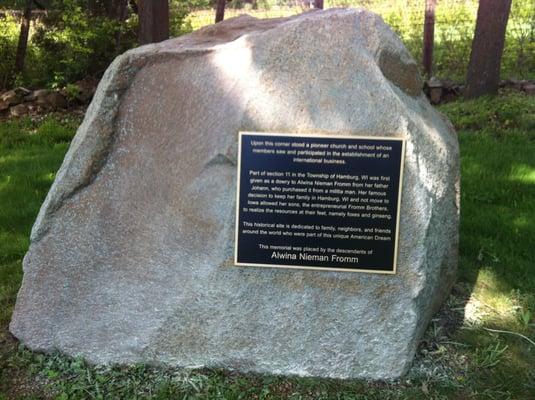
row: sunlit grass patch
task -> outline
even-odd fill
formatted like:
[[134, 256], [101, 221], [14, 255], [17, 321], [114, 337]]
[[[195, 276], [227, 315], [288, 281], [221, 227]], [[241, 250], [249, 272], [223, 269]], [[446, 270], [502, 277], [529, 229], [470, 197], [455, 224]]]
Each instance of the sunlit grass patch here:
[[519, 164], [513, 167], [509, 178], [513, 181], [523, 182], [529, 184], [535, 184], [535, 165]]

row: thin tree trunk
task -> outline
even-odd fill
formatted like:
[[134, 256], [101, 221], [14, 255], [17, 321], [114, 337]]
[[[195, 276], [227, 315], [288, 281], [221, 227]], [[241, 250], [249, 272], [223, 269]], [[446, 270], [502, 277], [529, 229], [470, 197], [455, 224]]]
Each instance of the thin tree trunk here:
[[[113, 9], [114, 17], [120, 24], [124, 23], [127, 17], [127, 10], [128, 0], [114, 0], [113, 5]], [[117, 53], [121, 52], [120, 51], [121, 37], [121, 31], [122, 30], [118, 29], [115, 34], [115, 48]]]
[[103, 0], [102, 3], [102, 4], [104, 8], [105, 15], [109, 17], [109, 18], [113, 18], [113, 4], [112, 0]]
[[116, 20], [119, 21], [124, 21], [126, 18], [126, 12], [128, 0], [113, 0], [112, 2], [111, 17]]
[[32, 0], [26, 0], [24, 12], [18, 43], [16, 56], [15, 61], [15, 73], [19, 73], [23, 72], [24, 68], [25, 58], [26, 54], [30, 28], [32, 7]]
[[501, 60], [505, 41], [505, 36], [506, 28], [511, 6], [511, 0], [480, 0], [478, 10], [476, 26], [468, 69], [465, 93], [465, 98], [473, 98], [488, 94], [493, 94], [497, 93], [499, 84]]
[[423, 67], [425, 75], [429, 78], [432, 76], [433, 52], [434, 46], [434, 37], [435, 15], [435, 11], [437, 0], [426, 0], [425, 9], [425, 17], [423, 39]]
[[139, 27], [139, 40], [140, 44], [154, 43], [169, 39], [169, 7], [168, 0], [140, 0], [138, 3], [138, 12], [140, 24]]
[[88, 0], [87, 3], [88, 11], [91, 16], [95, 16], [98, 14], [97, 9], [97, 1], [95, 0]]
[[226, 0], [217, 0], [216, 6], [216, 10], [215, 23], [217, 23], [223, 21], [224, 17], [225, 10]]

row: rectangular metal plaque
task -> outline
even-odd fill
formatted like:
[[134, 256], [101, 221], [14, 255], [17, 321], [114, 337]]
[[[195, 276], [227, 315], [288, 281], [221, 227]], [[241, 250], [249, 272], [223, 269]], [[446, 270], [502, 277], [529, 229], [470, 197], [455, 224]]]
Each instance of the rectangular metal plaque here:
[[405, 143], [404, 138], [260, 133], [239, 132], [239, 140], [235, 264], [241, 266], [279, 267], [347, 271], [359, 271], [394, 274], [396, 270], [399, 212]]

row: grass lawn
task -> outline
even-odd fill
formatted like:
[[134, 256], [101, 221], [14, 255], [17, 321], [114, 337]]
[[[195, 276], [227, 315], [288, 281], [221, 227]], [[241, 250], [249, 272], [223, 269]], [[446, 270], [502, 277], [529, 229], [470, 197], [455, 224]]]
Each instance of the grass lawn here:
[[462, 210], [459, 279], [446, 305], [432, 322], [420, 347], [413, 368], [406, 377], [398, 381], [378, 383], [307, 378], [286, 378], [211, 370], [194, 371], [138, 366], [89, 367], [83, 361], [58, 355], [35, 354], [20, 346], [6, 331], [22, 275], [21, 262], [29, 244], [28, 237], [34, 219], [68, 147], [68, 143], [80, 121], [74, 117], [53, 114], [40, 121], [18, 120], [0, 122], [0, 399], [22, 398], [95, 399], [121, 398], [188, 399], [192, 398], [253, 399], [535, 399], [535, 98], [508, 91], [495, 98], [485, 98], [468, 102], [458, 101], [440, 107], [458, 128], [462, 161]]

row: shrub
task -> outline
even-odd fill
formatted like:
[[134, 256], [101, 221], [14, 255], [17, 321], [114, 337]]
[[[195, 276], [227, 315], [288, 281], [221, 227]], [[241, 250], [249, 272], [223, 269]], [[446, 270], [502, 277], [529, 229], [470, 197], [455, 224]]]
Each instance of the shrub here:
[[64, 10], [50, 13], [37, 29], [32, 38], [32, 43], [40, 53], [43, 70], [30, 75], [33, 79], [34, 84], [48, 83], [49, 86], [58, 87], [82, 78], [88, 75], [100, 75], [106, 68], [115, 56], [132, 47], [135, 43], [135, 31], [127, 22], [123, 24], [105, 17], [88, 16], [75, 2], [65, 2]]
[[[487, 96], [474, 100], [463, 100], [446, 104], [441, 106], [441, 110], [449, 116], [456, 129], [460, 131], [484, 131], [493, 135], [499, 135], [517, 130], [528, 132], [535, 132], [535, 98], [516, 91], [510, 91], [502, 90], [500, 96], [491, 97]], [[534, 139], [535, 135], [531, 134]]]
[[5, 19], [0, 19], [0, 89], [3, 88], [8, 87], [13, 78], [13, 69], [17, 47], [18, 35], [20, 28], [13, 17], [6, 15]]
[[186, 19], [186, 18], [190, 11], [191, 6], [187, 1], [179, 0], [171, 0], [169, 3], [169, 22], [170, 36], [173, 37], [179, 36], [183, 34], [191, 32], [193, 29], [190, 21]]

